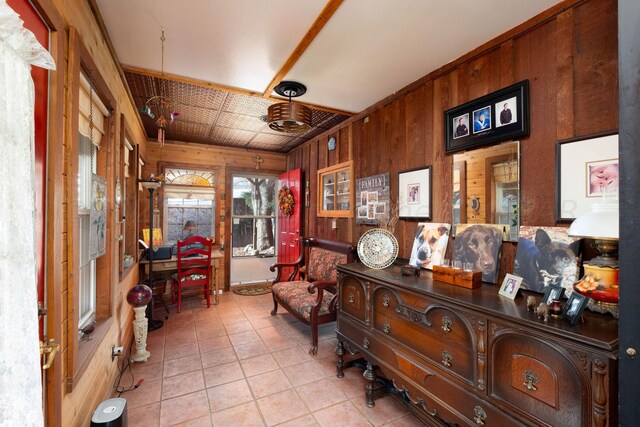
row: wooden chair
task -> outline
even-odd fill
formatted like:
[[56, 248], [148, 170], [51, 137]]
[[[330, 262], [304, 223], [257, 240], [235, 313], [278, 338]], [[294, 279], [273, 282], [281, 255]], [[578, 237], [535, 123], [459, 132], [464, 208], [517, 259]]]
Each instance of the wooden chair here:
[[191, 236], [182, 241], [178, 241], [177, 246], [177, 273], [172, 275], [172, 286], [173, 302], [177, 302], [179, 314], [181, 312], [182, 296], [186, 294], [193, 294], [202, 293], [207, 302], [207, 307], [210, 307], [210, 290], [211, 256], [213, 241], [200, 236]]
[[[312, 334], [312, 346], [308, 352], [313, 355], [317, 354], [318, 338], [318, 325], [331, 322], [336, 320], [337, 288], [337, 274], [336, 265], [354, 261], [355, 248], [351, 243], [312, 238], [307, 238], [302, 241], [308, 250], [303, 250], [298, 260], [292, 263], [275, 263], [270, 268], [271, 272], [277, 270], [277, 274], [272, 286], [272, 292], [274, 303], [274, 308], [270, 315], [277, 315], [278, 303], [304, 323], [310, 325]], [[292, 268], [291, 273], [283, 279], [283, 271], [285, 267]], [[304, 278], [295, 280], [301, 272]], [[308, 255], [305, 261], [306, 251]]]

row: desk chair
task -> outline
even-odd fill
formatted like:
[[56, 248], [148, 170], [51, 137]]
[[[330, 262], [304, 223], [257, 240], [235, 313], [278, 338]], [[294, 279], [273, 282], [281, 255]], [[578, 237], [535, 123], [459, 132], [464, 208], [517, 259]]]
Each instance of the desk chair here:
[[182, 296], [188, 294], [196, 294], [201, 292], [206, 299], [207, 303], [207, 307], [210, 307], [210, 294], [209, 289], [211, 269], [211, 256], [213, 241], [200, 236], [191, 236], [183, 240], [177, 242], [177, 273], [172, 275], [172, 287], [173, 303], [177, 301], [178, 313], [181, 313]]

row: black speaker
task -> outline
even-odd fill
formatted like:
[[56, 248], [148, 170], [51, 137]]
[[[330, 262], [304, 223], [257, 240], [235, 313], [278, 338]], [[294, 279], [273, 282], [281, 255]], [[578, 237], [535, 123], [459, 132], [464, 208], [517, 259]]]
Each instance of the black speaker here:
[[101, 402], [94, 412], [92, 417], [90, 427], [128, 427], [127, 416], [127, 401], [123, 398], [113, 398]]

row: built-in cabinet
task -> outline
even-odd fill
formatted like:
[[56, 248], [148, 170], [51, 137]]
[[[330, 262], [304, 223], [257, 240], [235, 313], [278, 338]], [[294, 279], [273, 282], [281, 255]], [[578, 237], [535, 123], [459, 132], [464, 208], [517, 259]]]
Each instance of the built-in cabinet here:
[[419, 277], [402, 276], [398, 265], [382, 270], [371, 270], [360, 264], [339, 265], [339, 305], [337, 325], [339, 362], [338, 371], [340, 377], [345, 355], [359, 353], [365, 359], [366, 397], [368, 406], [374, 406], [379, 392], [393, 392], [429, 425], [542, 426], [599, 426], [617, 425], [617, 378], [618, 322], [612, 316], [585, 312], [582, 322], [574, 327], [561, 318], [550, 318], [547, 324], [527, 309], [526, 298], [530, 293], [519, 296], [514, 301], [499, 296], [497, 286], [485, 285], [476, 289], [465, 289], [432, 280], [431, 273], [426, 271]]
[[334, 217], [353, 218], [353, 199], [354, 191], [353, 168], [353, 162], [349, 161], [326, 168], [318, 170], [318, 185], [317, 216], [322, 217]]

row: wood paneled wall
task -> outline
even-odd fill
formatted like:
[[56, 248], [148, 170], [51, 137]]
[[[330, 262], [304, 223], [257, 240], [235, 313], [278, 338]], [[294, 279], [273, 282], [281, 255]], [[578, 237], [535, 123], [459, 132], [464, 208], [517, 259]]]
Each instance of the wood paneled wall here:
[[[338, 230], [331, 230], [331, 218], [316, 218], [316, 169], [353, 159], [357, 178], [390, 171], [392, 200], [397, 197], [397, 172], [426, 165], [433, 165], [433, 221], [448, 222], [452, 220], [451, 204], [452, 190], [452, 155], [445, 155], [443, 120], [445, 110], [526, 79], [530, 81], [530, 136], [521, 139], [521, 223], [525, 225], [554, 226], [555, 144], [557, 140], [618, 129], [617, 61], [617, 4], [615, 0], [572, 1], [564, 2], [428, 75], [315, 139], [307, 142], [289, 153], [286, 164], [289, 169], [302, 168], [311, 184], [311, 207], [305, 208], [304, 235], [355, 241], [371, 226], [355, 225], [355, 219], [338, 219]], [[417, 222], [401, 220], [394, 231], [400, 247], [399, 257], [408, 258]], [[504, 244], [501, 273], [512, 269], [515, 244]], [[332, 135], [337, 138], [337, 149], [331, 152], [327, 151], [327, 141]]]

